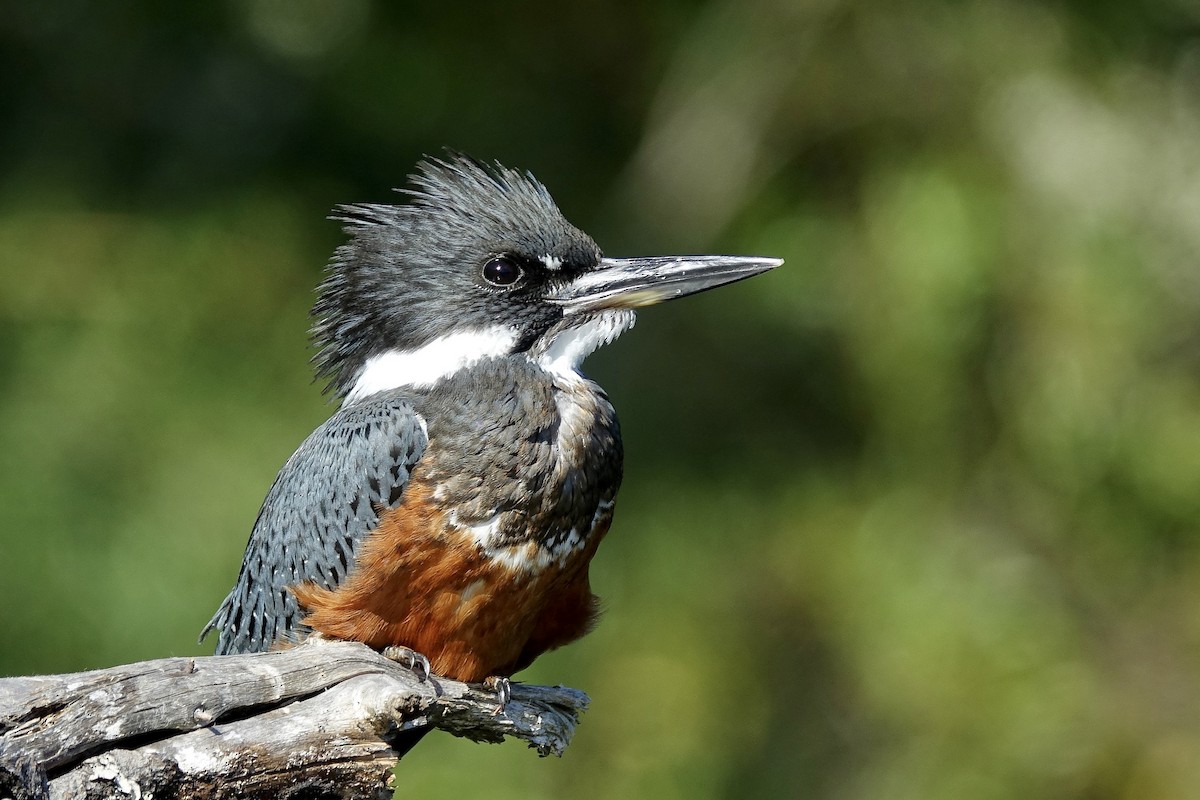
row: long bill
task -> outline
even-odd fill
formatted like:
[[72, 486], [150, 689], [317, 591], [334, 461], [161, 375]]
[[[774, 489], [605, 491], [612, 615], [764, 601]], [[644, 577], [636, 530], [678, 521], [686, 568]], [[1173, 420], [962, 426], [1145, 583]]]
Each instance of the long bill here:
[[575, 313], [617, 308], [638, 308], [671, 300], [715, 288], [760, 274], [781, 265], [784, 261], [773, 258], [730, 256], [656, 256], [631, 258], [604, 258], [595, 270], [583, 274], [556, 290], [547, 298], [562, 305], [567, 312]]

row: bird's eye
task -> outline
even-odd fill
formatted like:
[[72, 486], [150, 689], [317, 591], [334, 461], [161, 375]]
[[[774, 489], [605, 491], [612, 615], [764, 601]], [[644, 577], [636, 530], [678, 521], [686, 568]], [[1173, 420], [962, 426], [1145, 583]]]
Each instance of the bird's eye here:
[[482, 271], [483, 278], [489, 283], [498, 287], [509, 287], [519, 281], [523, 274], [521, 267], [508, 258], [504, 257], [495, 257], [486, 262]]

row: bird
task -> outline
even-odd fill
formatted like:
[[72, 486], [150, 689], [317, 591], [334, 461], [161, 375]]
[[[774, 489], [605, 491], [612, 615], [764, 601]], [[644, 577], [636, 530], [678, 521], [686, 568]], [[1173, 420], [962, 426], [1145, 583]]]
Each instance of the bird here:
[[594, 627], [600, 610], [589, 581], [589, 564], [610, 527], [623, 468], [622, 442], [616, 413], [604, 390], [579, 370], [584, 358], [633, 327], [636, 309], [756, 276], [783, 263], [775, 258], [716, 256], [606, 257], [591, 237], [567, 221], [547, 190], [532, 174], [450, 151], [420, 160], [400, 203], [338, 205], [332, 216], [348, 237], [328, 262], [312, 311], [315, 373], [340, 406], [295, 450], [271, 485], [252, 530], [235, 584], [200, 636], [217, 631], [217, 655], [277, 650], [314, 638], [356, 641], [391, 654], [404, 653], [420, 671], [464, 682], [502, 683], [546, 652], [578, 639]]

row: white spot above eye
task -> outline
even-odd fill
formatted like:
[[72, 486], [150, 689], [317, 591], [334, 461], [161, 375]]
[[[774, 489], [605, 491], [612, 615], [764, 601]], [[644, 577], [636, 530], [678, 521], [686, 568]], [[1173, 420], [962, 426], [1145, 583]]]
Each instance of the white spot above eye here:
[[547, 254], [542, 256], [540, 260], [549, 270], [556, 271], [561, 269], [563, 263], [561, 258]]
[[449, 376], [486, 358], [511, 354], [517, 339], [517, 332], [509, 326], [496, 326], [458, 332], [436, 338], [422, 346], [411, 350], [392, 350], [372, 356], [367, 360], [354, 385], [346, 396], [345, 403], [352, 404], [380, 392], [403, 387], [422, 388], [431, 386], [441, 379]]

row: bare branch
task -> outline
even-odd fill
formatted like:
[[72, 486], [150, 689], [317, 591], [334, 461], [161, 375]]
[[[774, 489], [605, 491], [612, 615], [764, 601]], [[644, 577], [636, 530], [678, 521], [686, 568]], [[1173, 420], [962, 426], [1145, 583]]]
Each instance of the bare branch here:
[[499, 742], [506, 736], [522, 739], [542, 755], [562, 755], [589, 700], [574, 689], [513, 684], [511, 700], [499, 711], [494, 692], [434, 676], [423, 683], [414, 673], [357, 643], [315, 641], [275, 653], [147, 661], [84, 673], [0, 680], [0, 797], [154, 796], [195, 798], [288, 796], [294, 793], [350, 798], [389, 797], [391, 769], [420, 731], [436, 727], [478, 741]]

